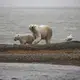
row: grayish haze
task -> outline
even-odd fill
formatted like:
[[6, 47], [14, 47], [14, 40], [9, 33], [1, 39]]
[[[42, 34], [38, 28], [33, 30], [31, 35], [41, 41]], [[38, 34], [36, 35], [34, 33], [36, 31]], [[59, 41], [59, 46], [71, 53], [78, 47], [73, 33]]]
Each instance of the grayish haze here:
[[0, 0], [0, 7], [80, 7], [80, 0]]

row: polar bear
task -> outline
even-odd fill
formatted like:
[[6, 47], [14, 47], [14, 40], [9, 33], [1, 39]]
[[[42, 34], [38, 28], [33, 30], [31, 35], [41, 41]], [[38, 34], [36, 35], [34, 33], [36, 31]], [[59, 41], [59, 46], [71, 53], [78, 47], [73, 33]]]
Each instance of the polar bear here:
[[26, 45], [31, 44], [32, 44], [32, 43], [34, 40], [34, 38], [32, 34], [16, 34], [15, 38], [14, 36], [14, 41], [19, 41], [20, 43], [20, 44], [25, 45], [28, 44]]
[[29, 29], [32, 33], [35, 39], [32, 43], [32, 44], [36, 44], [40, 42], [42, 39], [46, 41], [46, 44], [50, 44], [50, 41], [52, 37], [52, 30], [50, 26], [46, 25], [41, 25], [31, 24], [30, 26], [29, 24]]

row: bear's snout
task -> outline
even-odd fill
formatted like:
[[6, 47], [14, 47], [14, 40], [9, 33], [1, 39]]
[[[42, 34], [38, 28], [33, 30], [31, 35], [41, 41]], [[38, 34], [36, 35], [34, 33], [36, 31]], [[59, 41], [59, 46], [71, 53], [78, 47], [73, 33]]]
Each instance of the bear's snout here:
[[15, 36], [14, 41], [16, 41], [17, 40]]

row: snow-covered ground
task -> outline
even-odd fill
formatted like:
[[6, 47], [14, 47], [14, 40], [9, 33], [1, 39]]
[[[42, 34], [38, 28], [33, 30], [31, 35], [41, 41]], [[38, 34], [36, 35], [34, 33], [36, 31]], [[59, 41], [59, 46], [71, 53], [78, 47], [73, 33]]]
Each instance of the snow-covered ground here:
[[34, 63], [0, 63], [0, 80], [80, 80], [80, 67], [78, 66], [64, 65], [60, 65], [46, 64], [40, 64], [36, 63], [38, 64]]

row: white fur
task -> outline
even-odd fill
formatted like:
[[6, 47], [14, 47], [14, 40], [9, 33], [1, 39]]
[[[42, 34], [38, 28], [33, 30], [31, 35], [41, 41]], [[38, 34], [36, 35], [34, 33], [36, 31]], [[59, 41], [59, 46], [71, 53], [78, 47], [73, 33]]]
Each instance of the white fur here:
[[34, 38], [32, 34], [16, 34], [14, 38], [14, 41], [19, 41], [21, 45], [22, 44], [32, 44], [32, 43], [34, 40]]
[[33, 35], [35, 38], [35, 39], [32, 43], [32, 44], [36, 44], [39, 43], [43, 38], [46, 42], [46, 44], [49, 44], [52, 36], [52, 30], [50, 26], [46, 25], [40, 25], [33, 24], [29, 25], [29, 28], [33, 34]]

